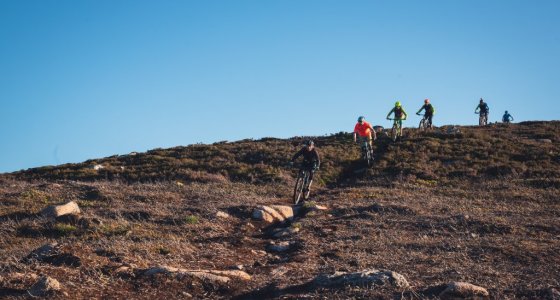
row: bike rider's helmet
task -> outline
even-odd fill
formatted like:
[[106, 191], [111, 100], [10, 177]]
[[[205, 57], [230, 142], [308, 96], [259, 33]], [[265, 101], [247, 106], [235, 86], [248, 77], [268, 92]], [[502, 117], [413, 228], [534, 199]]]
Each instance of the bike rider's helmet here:
[[395, 103], [395, 107], [401, 107], [401, 105], [400, 101], [398, 101]]
[[508, 114], [508, 111], [506, 109], [505, 114]]
[[482, 98], [480, 99], [480, 103], [483, 103], [484, 102]]
[[429, 99], [425, 99], [424, 102], [425, 104], [429, 104], [430, 102], [430, 100]]
[[304, 145], [308, 146], [312, 146], [314, 145], [314, 141], [312, 140], [308, 140], [304, 142]]
[[365, 119], [365, 117], [364, 116], [360, 116], [358, 119], [358, 123], [359, 121], [360, 123], [364, 121]]

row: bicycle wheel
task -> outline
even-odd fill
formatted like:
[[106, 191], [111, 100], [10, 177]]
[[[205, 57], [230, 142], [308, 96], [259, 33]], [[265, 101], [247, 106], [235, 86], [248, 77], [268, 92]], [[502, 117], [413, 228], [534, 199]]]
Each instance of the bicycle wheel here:
[[304, 187], [305, 180], [304, 176], [300, 176], [302, 175], [301, 172], [298, 174], [298, 178], [297, 178], [294, 190], [293, 197], [294, 204], [297, 205], [299, 202], [302, 196]]
[[427, 126], [426, 125], [426, 119], [423, 118], [420, 122], [419, 124], [419, 128], [422, 132], [423, 131], [425, 130]]
[[394, 124], [391, 131], [391, 137], [394, 143], [396, 141], [397, 137], [397, 127], [398, 127], [396, 123], [394, 123]]
[[305, 178], [305, 185], [304, 192], [305, 190], [303, 197], [304, 195], [304, 200], [305, 200], [309, 199], [310, 191], [311, 186], [312, 182], [309, 177], [310, 177], [309, 173], [307, 173], [307, 176]]
[[373, 163], [373, 158], [371, 146], [367, 142], [365, 149], [365, 153], [364, 157], [368, 167], [371, 167]]

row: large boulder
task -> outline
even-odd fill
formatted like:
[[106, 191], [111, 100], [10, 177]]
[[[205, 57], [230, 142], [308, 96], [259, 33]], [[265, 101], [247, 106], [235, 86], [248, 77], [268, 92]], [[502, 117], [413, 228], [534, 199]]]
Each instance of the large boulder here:
[[371, 269], [366, 271], [352, 273], [336, 272], [332, 275], [319, 275], [314, 281], [314, 285], [329, 287], [335, 287], [348, 285], [355, 286], [363, 286], [365, 285], [370, 286], [374, 285], [381, 286], [388, 286], [398, 288], [408, 288], [410, 285], [404, 276], [396, 272], [381, 270]]
[[66, 215], [79, 215], [81, 212], [79, 207], [77, 203], [73, 201], [60, 205], [53, 205], [46, 208], [41, 212], [42, 215], [48, 218], [57, 218]]
[[268, 206], [263, 205], [256, 208], [253, 212], [253, 218], [257, 220], [264, 221], [268, 223], [284, 222], [288, 220], [292, 220], [294, 216], [298, 212], [298, 208], [289, 206], [274, 205]]
[[473, 299], [471, 298], [489, 297], [489, 292], [485, 288], [468, 283], [464, 282], [453, 282], [448, 284], [447, 288], [439, 294], [439, 298], [444, 299], [455, 299], [466, 298]]

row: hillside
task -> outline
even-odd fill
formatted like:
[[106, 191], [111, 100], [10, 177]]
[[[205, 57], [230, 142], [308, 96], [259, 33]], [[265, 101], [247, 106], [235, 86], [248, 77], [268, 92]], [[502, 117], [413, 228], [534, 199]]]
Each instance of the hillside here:
[[[518, 124], [481, 127], [448, 126], [426, 133], [408, 130], [404, 139], [394, 144], [383, 135], [375, 142], [376, 161], [372, 168], [365, 168], [359, 158], [359, 150], [347, 132], [314, 138], [323, 160], [311, 201], [297, 211], [295, 217], [282, 223], [254, 220], [254, 210], [263, 205], [289, 205], [295, 172], [286, 164], [305, 138], [248, 140], [162, 149], [92, 160], [81, 163], [32, 169], [0, 176], [0, 297], [26, 298], [29, 287], [43, 274], [59, 281], [61, 290], [49, 295], [56, 298], [280, 298], [284, 299], [327, 298], [431, 299], [438, 297], [451, 281], [467, 282], [486, 288], [491, 299], [560, 299], [560, 277], [560, 186], [560, 122], [526, 122]], [[402, 275], [409, 284], [397, 284], [395, 277], [380, 281], [324, 284], [324, 277], [339, 272], [359, 272], [373, 269], [391, 271]], [[79, 216], [51, 218], [41, 212], [46, 206], [75, 201], [82, 211]], [[52, 242], [58, 243], [47, 256], [32, 251]], [[238, 276], [235, 272], [244, 272], [250, 279]]]

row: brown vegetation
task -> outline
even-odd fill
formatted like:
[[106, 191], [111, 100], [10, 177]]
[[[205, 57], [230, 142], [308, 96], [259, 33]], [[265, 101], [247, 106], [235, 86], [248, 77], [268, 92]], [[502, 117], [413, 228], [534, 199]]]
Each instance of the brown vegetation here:
[[[365, 169], [359, 158], [359, 149], [345, 133], [316, 138], [324, 163], [311, 200], [328, 208], [324, 210], [313, 209], [313, 204], [306, 204], [293, 220], [273, 225], [252, 219], [253, 209], [263, 205], [288, 205], [294, 172], [285, 165], [302, 139], [245, 141], [154, 150], [134, 155], [118, 156], [61, 166], [34, 169], [0, 176], [0, 297], [25, 297], [30, 287], [45, 275], [60, 282], [60, 291], [52, 291], [51, 296], [67, 298], [250, 298], [436, 298], [454, 282], [466, 282], [485, 288], [492, 299], [521, 298], [557, 299], [560, 282], [560, 202], [560, 122], [533, 122], [506, 126], [460, 127], [460, 133], [448, 134], [445, 128], [429, 133], [406, 131], [403, 141], [392, 143], [382, 136], [376, 143], [377, 160], [373, 168]], [[401, 274], [411, 286], [404, 287], [369, 284], [331, 286], [316, 284], [316, 279], [342, 272], [351, 274], [372, 269]], [[78, 217], [47, 218], [40, 213], [48, 206], [62, 204], [76, 200], [82, 214]], [[194, 275], [193, 270], [205, 270], [214, 275], [235, 270], [249, 273], [251, 280], [218, 281]], [[147, 276], [145, 271], [160, 267], [189, 271], [178, 276], [162, 272]], [[32, 251], [56, 241], [51, 254], [38, 257]], [[282, 251], [277, 251], [270, 245], [287, 245]], [[286, 235], [276, 235], [283, 228]]]

